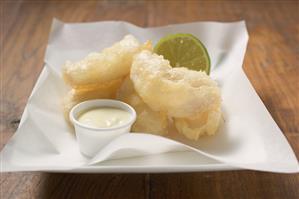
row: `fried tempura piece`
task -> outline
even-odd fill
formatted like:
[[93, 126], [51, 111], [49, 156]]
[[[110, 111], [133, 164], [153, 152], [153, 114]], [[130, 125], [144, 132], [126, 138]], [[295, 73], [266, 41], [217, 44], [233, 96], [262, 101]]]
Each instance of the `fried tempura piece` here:
[[221, 112], [220, 103], [219, 105], [215, 107], [215, 108], [208, 111], [198, 113], [195, 115], [190, 117], [184, 118], [174, 118], [174, 124], [178, 131], [180, 133], [187, 137], [188, 139], [197, 140], [200, 136], [205, 135], [213, 135], [218, 129], [219, 125], [221, 121]]
[[132, 131], [135, 132], [139, 132], [150, 133], [154, 134], [163, 135], [167, 133], [167, 128], [168, 124], [167, 121], [168, 119], [166, 114], [164, 113], [151, 110], [142, 100], [138, 95], [135, 90], [133, 85], [129, 77], [127, 78], [126, 78], [119, 90], [117, 94], [117, 99], [118, 99], [127, 103], [131, 105], [135, 110], [137, 114], [137, 118], [135, 122], [132, 127]]
[[169, 116], [182, 118], [187, 117], [210, 110], [215, 104], [220, 104], [221, 100], [220, 91], [215, 81], [212, 80], [206, 73], [197, 71], [190, 70], [186, 68], [172, 68], [169, 63], [169, 61], [164, 59], [163, 57], [146, 50], [145, 50], [135, 56], [131, 69], [130, 77], [138, 94], [147, 105], [152, 109], [156, 111], [166, 112]]
[[97, 99], [113, 99], [116, 97], [116, 93], [121, 84], [123, 80], [124, 79], [119, 79], [117, 80], [111, 81], [111, 82], [98, 85], [95, 87], [80, 89], [71, 89], [68, 93], [63, 100], [63, 106], [65, 118], [68, 120], [69, 116], [68, 116], [71, 109], [71, 108], [77, 104], [86, 100]]
[[98, 53], [92, 53], [79, 62], [74, 63], [67, 61], [63, 67], [63, 75], [65, 82], [69, 84], [72, 88], [76, 88], [97, 87], [98, 84], [104, 83], [113, 80], [119, 79], [129, 74], [132, 61], [134, 55], [139, 52], [143, 49], [151, 49], [151, 42], [142, 45], [135, 37], [131, 35], [127, 35], [120, 41], [116, 43], [112, 46], [103, 50], [102, 52]]

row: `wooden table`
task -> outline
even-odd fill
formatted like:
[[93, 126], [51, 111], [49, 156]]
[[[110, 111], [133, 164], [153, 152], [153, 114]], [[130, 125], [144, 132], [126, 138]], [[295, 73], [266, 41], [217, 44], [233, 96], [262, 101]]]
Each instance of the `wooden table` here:
[[[298, 1], [176, 1], [53, 1], [45, 1], [1, 0], [1, 101], [1, 149], [16, 130], [22, 113], [27, 100], [43, 66], [43, 58], [52, 19], [56, 17], [67, 22], [79, 22], [109, 20], [124, 20], [144, 27], [196, 21], [233, 21], [245, 19], [249, 30], [250, 38], [244, 65], [245, 71], [260, 97], [275, 120], [284, 133], [298, 157], [299, 153], [299, 122], [298, 118], [299, 106], [298, 96], [299, 82], [298, 44], [299, 40], [299, 10]], [[7, 173], [1, 174], [1, 198], [131, 198], [172, 198], [181, 198], [185, 199], [206, 198], [299, 198], [299, 174], [278, 174], [250, 171], [227, 171], [221, 172], [162, 174], [56, 174], [35, 172]]]

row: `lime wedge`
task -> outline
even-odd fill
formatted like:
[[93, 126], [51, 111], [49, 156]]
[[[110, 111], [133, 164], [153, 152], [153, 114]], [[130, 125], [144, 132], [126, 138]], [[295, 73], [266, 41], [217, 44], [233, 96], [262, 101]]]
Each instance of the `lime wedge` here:
[[160, 39], [154, 48], [154, 52], [160, 55], [163, 55], [165, 59], [169, 60], [172, 67], [184, 67], [188, 68], [192, 70], [201, 71], [205, 71], [209, 76], [210, 70], [210, 59], [207, 50], [200, 40], [191, 34], [177, 33], [179, 34], [174, 34], [168, 35]]

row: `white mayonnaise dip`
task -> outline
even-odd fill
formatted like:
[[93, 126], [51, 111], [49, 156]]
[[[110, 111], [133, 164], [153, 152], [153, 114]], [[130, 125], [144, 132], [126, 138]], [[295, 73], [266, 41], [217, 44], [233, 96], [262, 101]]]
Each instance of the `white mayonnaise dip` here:
[[122, 109], [110, 107], [98, 107], [100, 108], [96, 108], [90, 109], [80, 114], [77, 120], [81, 123], [91, 127], [100, 128], [107, 128], [117, 126], [125, 123], [129, 121], [131, 117], [130, 113]]

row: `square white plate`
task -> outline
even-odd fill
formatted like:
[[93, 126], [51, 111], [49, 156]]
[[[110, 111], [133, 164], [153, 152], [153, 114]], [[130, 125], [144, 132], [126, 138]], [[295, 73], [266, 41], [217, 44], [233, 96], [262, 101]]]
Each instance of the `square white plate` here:
[[[242, 65], [248, 39], [246, 27], [244, 22], [227, 23], [205, 22], [175, 25], [155, 28], [141, 28], [125, 22], [103, 22], [79, 24], [67, 24], [54, 20], [45, 58], [46, 64], [34, 88], [24, 111], [18, 130], [1, 152], [2, 171], [41, 171], [97, 173], [116, 172], [182, 172], [228, 170], [245, 168], [278, 172], [298, 172], [298, 162], [286, 140], [257, 95], [254, 91], [242, 69]], [[61, 77], [61, 66], [67, 60], [79, 60], [91, 52], [100, 50], [119, 40], [126, 34], [133, 34], [141, 41], [152, 40], [154, 44], [160, 38], [166, 34], [180, 32], [187, 32], [195, 35], [205, 44], [211, 57], [212, 67], [211, 77], [217, 80], [222, 90], [223, 104], [226, 123], [215, 137], [204, 138], [195, 143], [187, 143], [186, 139], [180, 141], [193, 147], [198, 151], [174, 151], [166, 153], [118, 159], [112, 159], [89, 166], [85, 165], [89, 160], [80, 153], [74, 135], [64, 119], [62, 111], [61, 102], [66, 93], [67, 89]]]

